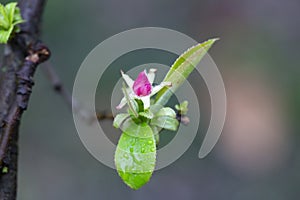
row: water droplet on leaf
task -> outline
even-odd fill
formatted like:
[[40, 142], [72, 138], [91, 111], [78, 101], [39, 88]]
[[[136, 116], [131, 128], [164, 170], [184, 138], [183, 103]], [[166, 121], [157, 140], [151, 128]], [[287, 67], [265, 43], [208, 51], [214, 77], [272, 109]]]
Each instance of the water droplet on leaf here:
[[124, 153], [124, 158], [128, 159], [128, 154], [126, 153]]
[[148, 144], [153, 144], [153, 142], [154, 141], [150, 140], [149, 139]]

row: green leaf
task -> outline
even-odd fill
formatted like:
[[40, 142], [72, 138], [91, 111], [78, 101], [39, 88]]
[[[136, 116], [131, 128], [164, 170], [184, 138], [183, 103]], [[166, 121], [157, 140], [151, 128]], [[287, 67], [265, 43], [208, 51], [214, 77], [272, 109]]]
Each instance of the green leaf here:
[[21, 30], [16, 25], [21, 23], [24, 22], [24, 21], [21, 16], [20, 10], [17, 6], [17, 3], [15, 2], [11, 2], [13, 3], [9, 3], [4, 6], [1, 3], [0, 6], [0, 43], [7, 43], [12, 34], [19, 32]]
[[15, 2], [10, 3], [6, 4], [5, 8], [5, 12], [6, 11], [9, 22], [9, 24], [13, 24], [15, 12], [15, 7], [16, 9], [17, 3]]
[[166, 107], [161, 109], [156, 113], [156, 114], [154, 118], [151, 120], [150, 124], [153, 126], [157, 126], [161, 128], [163, 128], [169, 130], [176, 131], [178, 127], [179, 123], [177, 119], [176, 118], [176, 114], [174, 110], [168, 107]]
[[176, 113], [172, 108], [168, 107], [163, 107], [165, 108], [161, 108], [156, 114], [155, 117], [164, 116], [168, 116], [172, 118], [176, 118]]
[[0, 30], [0, 44], [3, 43], [7, 43], [7, 41], [8, 41], [11, 34], [13, 30], [13, 27], [10, 27], [9, 30]]
[[138, 112], [143, 112], [144, 110], [144, 106], [143, 101], [139, 99], [135, 99], [136, 102], [138, 106]]
[[148, 119], [152, 119], [154, 117], [153, 113], [149, 110], [145, 110], [144, 112], [139, 112], [139, 116], [140, 116], [144, 117]]
[[8, 167], [4, 166], [2, 169], [2, 173], [4, 174], [8, 173]]
[[162, 128], [159, 127], [154, 125], [152, 125], [150, 126], [153, 132], [156, 144], [157, 147], [158, 144], [160, 139], [159, 134], [162, 129]]
[[137, 103], [134, 99], [130, 97], [126, 88], [125, 83], [123, 83], [123, 87], [122, 90], [126, 99], [129, 109], [129, 113], [135, 117], [136, 119], [138, 116], [139, 107]]
[[[155, 167], [156, 157], [156, 146], [154, 136], [152, 130], [146, 123], [136, 124], [131, 118], [126, 122], [131, 124], [127, 128], [122, 134], [120, 138], [116, 149], [115, 156], [115, 163], [118, 173], [122, 179], [127, 185], [133, 189], [138, 189], [148, 182], [151, 177]], [[136, 128], [139, 126], [141, 127], [137, 129], [133, 129]]]
[[0, 5], [0, 28], [2, 28], [6, 30], [8, 29], [10, 25], [8, 16], [7, 15], [5, 7], [1, 4]]
[[160, 116], [162, 117], [153, 118], [151, 121], [151, 125], [157, 126], [168, 130], [175, 131], [177, 130], [179, 123], [177, 119], [171, 118], [167, 116]]
[[122, 131], [127, 133], [129, 135], [133, 137], [148, 137], [148, 135], [143, 133], [147, 133], [147, 132], [149, 128], [147, 124], [148, 123], [142, 123], [134, 121], [132, 118], [129, 118], [125, 120], [120, 127]]
[[120, 128], [121, 124], [129, 117], [131, 116], [127, 113], [121, 113], [117, 115], [116, 115], [115, 119], [114, 117], [113, 126], [116, 128]]
[[22, 19], [20, 10], [17, 6], [15, 9], [14, 19], [13, 17], [13, 21], [16, 25], [16, 23], [21, 23], [26, 21]]
[[166, 87], [164, 88], [157, 94], [155, 103], [161, 105], [165, 105], [168, 101], [172, 95], [183, 83], [198, 64], [206, 53], [214, 43], [214, 42], [218, 40], [219, 39], [211, 39], [192, 47], [185, 52], [180, 56], [178, 58], [171, 67], [164, 79], [163, 82], [170, 82], [172, 83], [172, 87], [170, 89]]
[[182, 115], [186, 115], [188, 110], [188, 101], [183, 101], [181, 104], [177, 105], [175, 105], [175, 109], [179, 111], [178, 112]]

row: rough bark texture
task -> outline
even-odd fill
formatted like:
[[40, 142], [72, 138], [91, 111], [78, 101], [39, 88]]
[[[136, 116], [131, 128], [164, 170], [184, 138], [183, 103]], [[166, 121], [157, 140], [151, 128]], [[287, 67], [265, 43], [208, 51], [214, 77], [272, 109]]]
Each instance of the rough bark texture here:
[[49, 57], [50, 53], [46, 46], [39, 41], [39, 34], [41, 18], [46, 0], [20, 0], [19, 5], [23, 18], [27, 21], [20, 25], [21, 30], [5, 47], [4, 57], [0, 69], [0, 170], [0, 200], [16, 200], [17, 182], [18, 134], [20, 121], [24, 110], [26, 110], [30, 96], [33, 83], [32, 78], [38, 65]]

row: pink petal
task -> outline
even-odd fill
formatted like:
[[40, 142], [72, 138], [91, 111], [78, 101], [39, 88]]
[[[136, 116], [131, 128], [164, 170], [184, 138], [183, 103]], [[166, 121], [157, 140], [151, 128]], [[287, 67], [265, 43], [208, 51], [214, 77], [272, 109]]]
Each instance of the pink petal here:
[[143, 72], [140, 72], [136, 80], [135, 80], [132, 88], [134, 92], [137, 96], [146, 96], [150, 94], [152, 90], [152, 86], [148, 79], [146, 74], [145, 71], [141, 71]]

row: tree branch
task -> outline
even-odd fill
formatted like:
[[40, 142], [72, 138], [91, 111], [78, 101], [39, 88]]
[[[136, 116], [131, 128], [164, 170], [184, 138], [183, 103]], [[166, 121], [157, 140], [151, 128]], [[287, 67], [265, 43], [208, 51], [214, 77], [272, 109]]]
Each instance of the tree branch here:
[[49, 49], [38, 40], [39, 34], [41, 18], [46, 0], [20, 0], [19, 5], [23, 19], [27, 22], [20, 24], [21, 32], [12, 39], [9, 42], [5, 47], [3, 64], [0, 71], [0, 120], [1, 124], [0, 131], [0, 165], [1, 169], [0, 176], [0, 200], [12, 200], [16, 199], [17, 173], [18, 137], [19, 124], [24, 110], [26, 110], [30, 96], [33, 83], [32, 78], [38, 65], [39, 64], [49, 58], [50, 54]]

